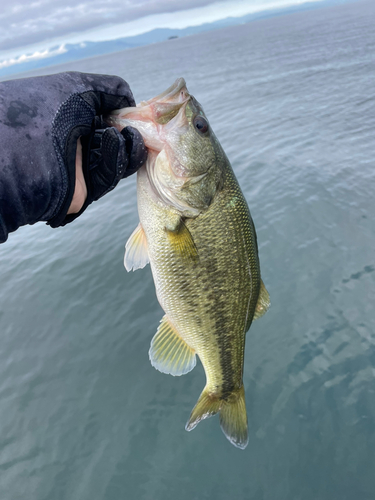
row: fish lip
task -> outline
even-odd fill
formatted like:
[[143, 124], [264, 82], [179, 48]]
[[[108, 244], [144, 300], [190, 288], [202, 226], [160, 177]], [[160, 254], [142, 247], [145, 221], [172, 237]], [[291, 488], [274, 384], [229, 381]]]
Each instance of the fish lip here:
[[184, 78], [180, 77], [167, 89], [165, 91], [149, 100], [141, 102], [139, 106], [149, 105], [157, 101], [168, 101], [174, 98], [178, 94], [185, 88], [187, 95], [189, 95], [186, 87], [186, 83]]

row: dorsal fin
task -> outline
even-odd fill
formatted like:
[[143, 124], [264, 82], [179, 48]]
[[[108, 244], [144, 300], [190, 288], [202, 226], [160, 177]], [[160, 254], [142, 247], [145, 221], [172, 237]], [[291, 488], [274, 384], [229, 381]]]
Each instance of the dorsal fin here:
[[170, 322], [166, 314], [162, 319], [157, 331], [151, 342], [149, 353], [151, 363], [158, 371], [176, 376], [185, 374], [192, 370], [196, 364], [196, 358], [195, 351], [187, 345], [185, 341], [180, 337], [175, 328]]
[[146, 237], [141, 223], [140, 222], [128, 240], [125, 247], [124, 265], [127, 271], [139, 269], [145, 267], [149, 262], [149, 260]]

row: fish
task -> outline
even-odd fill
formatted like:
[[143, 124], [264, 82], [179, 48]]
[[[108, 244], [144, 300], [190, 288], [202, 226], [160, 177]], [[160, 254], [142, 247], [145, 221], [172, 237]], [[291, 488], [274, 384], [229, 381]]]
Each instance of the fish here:
[[150, 263], [158, 301], [165, 313], [151, 342], [149, 357], [152, 365], [160, 372], [177, 376], [190, 372], [195, 367], [197, 355], [205, 369], [206, 383], [185, 427], [190, 432], [201, 421], [218, 413], [222, 430], [229, 441], [242, 450], [248, 445], [248, 427], [243, 380], [245, 337], [253, 320], [262, 316], [270, 306], [269, 295], [261, 279], [256, 231], [248, 206], [229, 161], [210, 125], [201, 105], [188, 91], [184, 79], [180, 78], [163, 93], [134, 107], [115, 110], [107, 119], [107, 123], [120, 129], [129, 125], [139, 129], [148, 150], [148, 162], [137, 171], [137, 195], [139, 223], [126, 244], [124, 264], [127, 271], [139, 269]]

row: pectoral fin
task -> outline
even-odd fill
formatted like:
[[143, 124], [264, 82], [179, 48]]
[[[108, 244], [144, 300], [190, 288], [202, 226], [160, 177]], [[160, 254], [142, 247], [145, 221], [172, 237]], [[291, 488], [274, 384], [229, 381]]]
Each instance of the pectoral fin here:
[[171, 229], [165, 228], [168, 238], [169, 242], [172, 247], [174, 252], [178, 254], [185, 262], [197, 262], [199, 259], [197, 249], [191, 234], [189, 230], [186, 226], [182, 219], [181, 219], [178, 225], [175, 229]]
[[145, 234], [140, 222], [137, 227], [132, 234], [128, 240], [125, 247], [124, 265], [127, 271], [139, 269], [145, 267], [149, 263], [149, 259], [147, 247], [147, 242]]
[[196, 358], [195, 351], [187, 345], [185, 341], [180, 337], [175, 328], [170, 322], [166, 315], [162, 319], [157, 331], [151, 342], [149, 353], [151, 363], [158, 371], [176, 376], [186, 374], [194, 368], [196, 364]]
[[261, 279], [260, 289], [258, 298], [253, 319], [257, 319], [263, 316], [267, 311], [270, 306], [270, 299], [269, 294], [262, 280]]

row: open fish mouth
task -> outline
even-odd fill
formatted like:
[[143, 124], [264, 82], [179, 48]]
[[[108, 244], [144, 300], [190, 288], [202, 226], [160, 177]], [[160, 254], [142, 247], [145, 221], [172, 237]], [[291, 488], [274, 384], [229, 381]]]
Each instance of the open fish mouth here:
[[164, 125], [171, 121], [175, 117], [176, 117], [182, 107], [188, 103], [191, 98], [186, 86], [185, 78], [178, 78], [168, 89], [157, 96], [146, 101], [142, 101], [137, 107], [142, 108], [149, 105], [154, 122], [160, 125]]
[[184, 78], [180, 77], [167, 89], [163, 92], [157, 96], [146, 101], [143, 101], [137, 105], [142, 107], [146, 105], [149, 105], [157, 101], [166, 102], [185, 102], [190, 96], [188, 91], [186, 87], [186, 83]]
[[[132, 126], [138, 129], [142, 135], [146, 146], [150, 149], [160, 152], [165, 146], [165, 139], [161, 133], [163, 126], [171, 124], [176, 129], [183, 126], [187, 127], [188, 123], [185, 114], [186, 106], [194, 99], [188, 92], [184, 78], [178, 78], [169, 88], [157, 96], [146, 101], [142, 101], [135, 107], [131, 107], [114, 110], [105, 119], [108, 124], [115, 127], [120, 131], [127, 126]], [[178, 116], [177, 121], [171, 121]]]
[[146, 101], [142, 101], [135, 107], [124, 108], [112, 111], [110, 116], [105, 119], [110, 124], [116, 126], [116, 123], [120, 123], [120, 120], [152, 121], [156, 124], [164, 125], [176, 116], [182, 107], [188, 103], [191, 98], [186, 86], [185, 78], [178, 78], [169, 88], [157, 96]]

